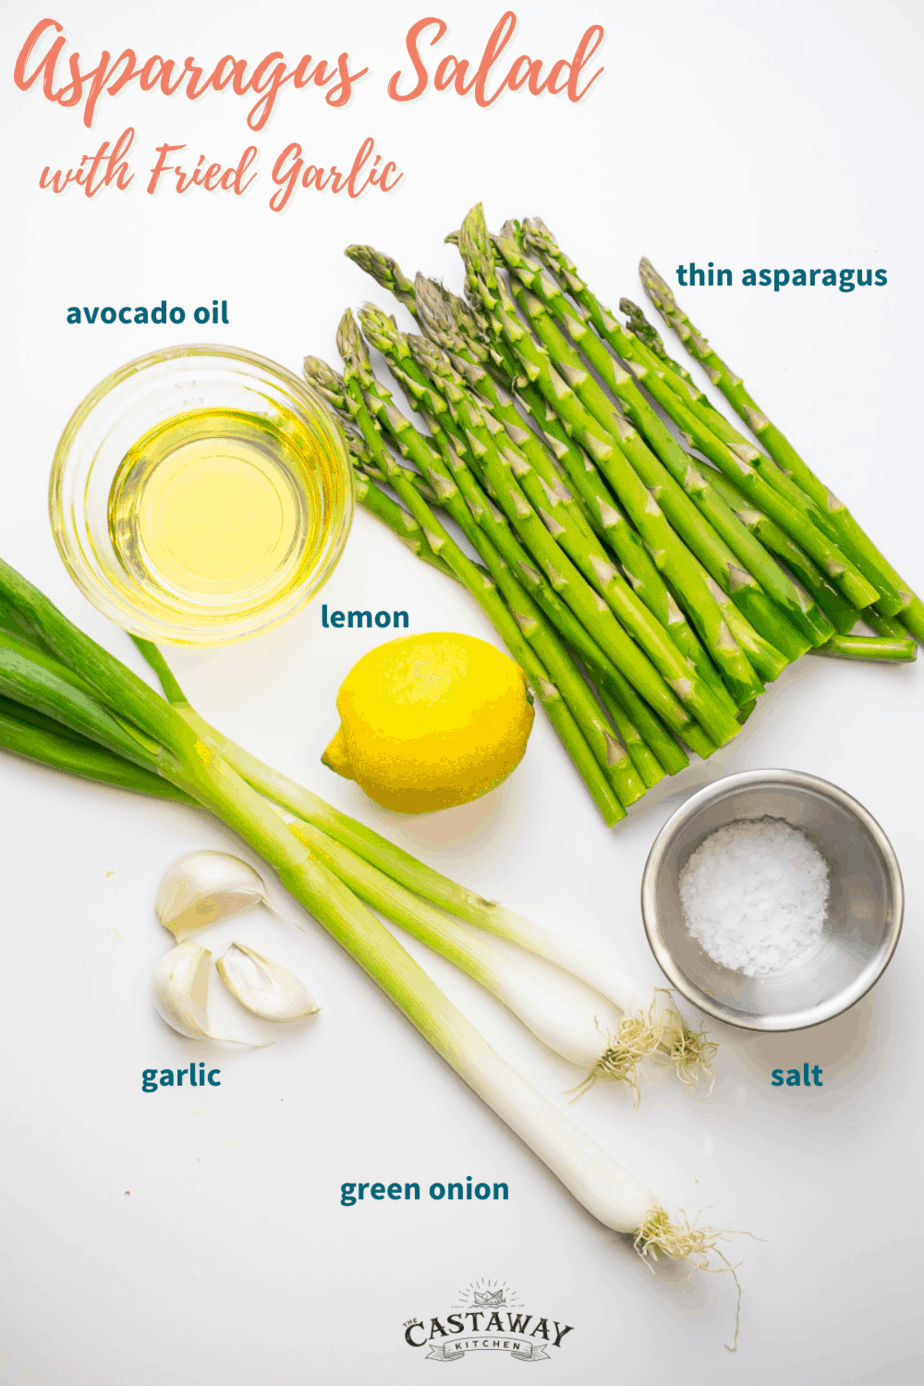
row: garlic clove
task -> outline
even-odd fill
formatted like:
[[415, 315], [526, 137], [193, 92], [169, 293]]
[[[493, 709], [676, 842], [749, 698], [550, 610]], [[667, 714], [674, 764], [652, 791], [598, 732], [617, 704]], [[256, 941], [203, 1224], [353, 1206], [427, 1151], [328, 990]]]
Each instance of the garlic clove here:
[[214, 1038], [208, 1032], [207, 1009], [211, 953], [200, 945], [185, 943], [174, 948], [161, 959], [154, 971], [153, 983], [154, 1003], [161, 1017], [179, 1034], [196, 1039]]
[[203, 1039], [255, 1048], [267, 1047], [276, 1041], [249, 1041], [213, 1033], [209, 1030], [207, 1013], [210, 972], [211, 952], [200, 945], [188, 942], [179, 944], [164, 956], [155, 968], [153, 979], [153, 992], [155, 1007], [167, 1024], [181, 1035], [194, 1039]]
[[242, 944], [234, 943], [216, 964], [219, 975], [232, 996], [246, 1009], [259, 1018], [269, 1021], [282, 1022], [295, 1020], [315, 1014], [319, 1007], [303, 982], [292, 972]]
[[155, 905], [155, 913], [160, 923], [173, 932], [178, 942], [182, 942], [197, 930], [255, 904], [269, 904], [262, 878], [248, 863], [233, 855], [218, 851], [203, 850], [187, 853], [171, 865], [161, 882]]

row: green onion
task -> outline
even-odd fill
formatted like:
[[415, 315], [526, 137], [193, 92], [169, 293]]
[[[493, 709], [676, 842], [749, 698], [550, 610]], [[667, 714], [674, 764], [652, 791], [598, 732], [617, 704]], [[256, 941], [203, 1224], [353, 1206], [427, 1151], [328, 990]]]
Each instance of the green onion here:
[[[643, 1257], [673, 1256], [705, 1266], [720, 1234], [673, 1223], [646, 1184], [624, 1169], [490, 1047], [367, 906], [243, 776], [219, 751], [220, 739], [184, 703], [179, 688], [158, 652], [143, 646], [178, 707], [160, 697], [145, 682], [67, 620], [42, 594], [0, 559], [0, 596], [10, 605], [26, 638], [2, 646], [0, 744], [36, 760], [84, 773], [113, 783], [111, 760], [124, 760], [124, 784], [147, 793], [156, 773], [176, 797], [196, 800], [240, 835], [275, 870], [283, 885], [348, 951], [471, 1089], [537, 1154], [579, 1202], [608, 1228], [632, 1236]], [[293, 797], [367, 848], [392, 859], [406, 876], [445, 881], [393, 846], [384, 852], [381, 839], [297, 787]], [[440, 889], [483, 921], [515, 918], [448, 881]], [[252, 778], [272, 780], [278, 792], [291, 785], [240, 752], [235, 757]], [[60, 720], [69, 731], [57, 737], [33, 718], [37, 698], [41, 719]], [[103, 761], [92, 762], [84, 747], [102, 746]]]

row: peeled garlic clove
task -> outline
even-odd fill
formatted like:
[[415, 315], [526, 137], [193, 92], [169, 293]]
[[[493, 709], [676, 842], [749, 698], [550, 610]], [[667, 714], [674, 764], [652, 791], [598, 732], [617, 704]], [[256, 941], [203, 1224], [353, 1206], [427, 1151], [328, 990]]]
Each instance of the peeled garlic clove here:
[[200, 945], [185, 943], [173, 948], [156, 966], [153, 979], [154, 1003], [161, 1017], [177, 1032], [189, 1038], [200, 1039], [214, 1038], [208, 1032], [207, 1007], [211, 953]]
[[202, 850], [188, 853], [173, 863], [162, 880], [154, 906], [157, 919], [181, 942], [197, 930], [255, 904], [268, 903], [263, 880], [248, 863], [233, 855], [218, 851]]
[[234, 943], [216, 964], [219, 975], [234, 998], [246, 1009], [259, 1018], [270, 1021], [285, 1022], [309, 1016], [318, 1011], [318, 1006], [302, 981], [290, 971], [242, 944]]

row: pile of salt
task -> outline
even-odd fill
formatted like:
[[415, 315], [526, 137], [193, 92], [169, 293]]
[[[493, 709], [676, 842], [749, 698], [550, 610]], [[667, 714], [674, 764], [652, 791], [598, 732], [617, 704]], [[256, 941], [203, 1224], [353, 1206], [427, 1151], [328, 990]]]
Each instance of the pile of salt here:
[[817, 943], [825, 921], [829, 891], [828, 866], [807, 835], [782, 820], [765, 817], [734, 822], [712, 833], [690, 857], [679, 877], [680, 896], [688, 929], [714, 961], [750, 977], [764, 976], [779, 972], [807, 954]]

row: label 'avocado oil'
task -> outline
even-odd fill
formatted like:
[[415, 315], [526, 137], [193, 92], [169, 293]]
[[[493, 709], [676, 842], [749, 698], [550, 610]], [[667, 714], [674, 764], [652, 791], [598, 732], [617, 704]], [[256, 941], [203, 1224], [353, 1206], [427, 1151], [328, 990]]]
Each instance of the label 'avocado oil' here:
[[156, 424], [129, 449], [114, 477], [108, 502], [109, 537], [135, 593], [133, 600], [159, 608], [169, 607], [192, 626], [232, 613], [259, 610], [304, 583], [323, 548], [332, 513], [333, 478], [329, 460], [295, 416], [277, 406], [274, 415], [266, 417], [236, 409], [208, 408], [190, 410]]

